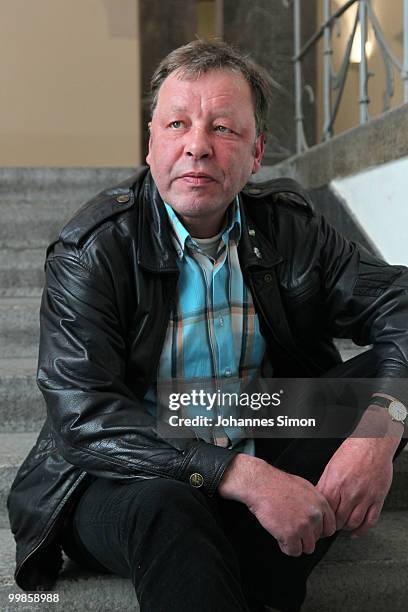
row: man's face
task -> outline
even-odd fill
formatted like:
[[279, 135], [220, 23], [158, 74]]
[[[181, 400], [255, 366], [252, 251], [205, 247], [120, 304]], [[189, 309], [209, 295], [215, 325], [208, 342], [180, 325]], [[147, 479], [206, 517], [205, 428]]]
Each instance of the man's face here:
[[248, 180], [251, 174], [259, 170], [264, 148], [263, 134], [256, 139], [254, 108], [250, 87], [241, 74], [226, 70], [213, 70], [196, 79], [183, 79], [175, 71], [165, 79], [159, 91], [158, 100], [150, 126], [149, 151], [146, 160], [149, 165], [161, 197], [171, 205], [193, 236], [202, 237], [214, 235], [220, 228], [226, 209]]

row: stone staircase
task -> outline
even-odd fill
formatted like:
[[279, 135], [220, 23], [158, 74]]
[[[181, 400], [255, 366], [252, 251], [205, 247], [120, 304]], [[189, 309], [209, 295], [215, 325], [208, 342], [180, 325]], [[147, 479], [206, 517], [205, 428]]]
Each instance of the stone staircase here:
[[[40, 603], [9, 603], [8, 594], [24, 594], [14, 583], [14, 541], [9, 529], [6, 507], [6, 496], [17, 469], [33, 444], [44, 418], [45, 408], [35, 382], [38, 336], [38, 315], [43, 277], [43, 265], [46, 247], [76, 208], [105, 187], [114, 185], [132, 174], [132, 168], [53, 169], [49, 168], [2, 168], [0, 174], [0, 610], [15, 611], [57, 610], [79, 612], [87, 610], [125, 611], [138, 609], [130, 581], [113, 576], [89, 574], [67, 559], [55, 589], [60, 602]], [[343, 534], [310, 579], [309, 595], [304, 607], [304, 612], [373, 612], [391, 609], [396, 612], [407, 609], [408, 531], [408, 453], [404, 451], [396, 463], [394, 483], [379, 525], [361, 540], [351, 541]], [[359, 349], [344, 341], [340, 347], [345, 359], [353, 356]]]

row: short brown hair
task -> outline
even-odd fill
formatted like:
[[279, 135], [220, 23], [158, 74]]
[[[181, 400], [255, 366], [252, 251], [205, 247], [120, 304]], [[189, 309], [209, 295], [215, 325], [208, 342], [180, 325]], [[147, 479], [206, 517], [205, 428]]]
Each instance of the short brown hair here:
[[257, 135], [266, 132], [272, 89], [272, 80], [266, 71], [251, 59], [227, 43], [215, 40], [209, 41], [199, 39], [191, 42], [172, 51], [160, 62], [151, 79], [151, 113], [153, 113], [156, 107], [160, 88], [165, 79], [173, 72], [179, 71], [182, 76], [188, 78], [198, 78], [202, 75], [212, 70], [222, 69], [240, 72], [250, 86], [254, 104], [254, 112]]

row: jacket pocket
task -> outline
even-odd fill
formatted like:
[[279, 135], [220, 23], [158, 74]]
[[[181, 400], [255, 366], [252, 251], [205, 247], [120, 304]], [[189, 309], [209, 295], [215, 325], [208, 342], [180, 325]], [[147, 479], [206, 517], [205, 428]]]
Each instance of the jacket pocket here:
[[319, 276], [316, 274], [309, 278], [304, 282], [297, 286], [289, 289], [283, 287], [282, 294], [282, 299], [285, 309], [288, 321], [292, 330], [292, 334], [300, 340], [304, 339], [308, 341], [315, 336], [316, 332], [321, 326], [323, 322], [323, 317], [322, 294]]
[[296, 303], [306, 301], [310, 298], [319, 294], [321, 289], [320, 277], [318, 273], [314, 272], [308, 276], [305, 280], [294, 287], [288, 287], [282, 286], [282, 296], [286, 303]]

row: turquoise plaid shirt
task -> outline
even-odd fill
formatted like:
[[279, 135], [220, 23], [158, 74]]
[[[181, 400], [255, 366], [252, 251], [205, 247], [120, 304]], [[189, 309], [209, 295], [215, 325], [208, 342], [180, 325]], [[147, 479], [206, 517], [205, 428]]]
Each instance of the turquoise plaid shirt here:
[[[178, 218], [169, 204], [165, 205], [173, 231], [173, 241], [177, 251], [180, 273], [175, 307], [171, 314], [159, 364], [157, 383], [174, 379], [192, 382], [202, 379], [215, 379], [215, 388], [221, 386], [223, 390], [236, 391], [238, 389], [228, 389], [228, 381], [239, 378], [247, 380], [259, 376], [261, 363], [265, 352], [265, 343], [260, 331], [258, 317], [255, 312], [251, 294], [244, 282], [239, 263], [237, 246], [241, 235], [241, 222], [238, 195], [228, 211], [227, 224], [222, 232], [216, 258], [212, 259], [201, 250], [199, 244], [194, 240]], [[244, 438], [243, 430], [237, 427], [220, 428], [197, 428], [196, 435], [208, 442], [225, 446], [254, 455], [254, 441]], [[151, 388], [146, 396], [147, 407], [151, 413], [155, 413], [156, 389]], [[222, 408], [218, 408], [218, 414], [222, 414]], [[190, 410], [190, 416], [196, 415]]]

